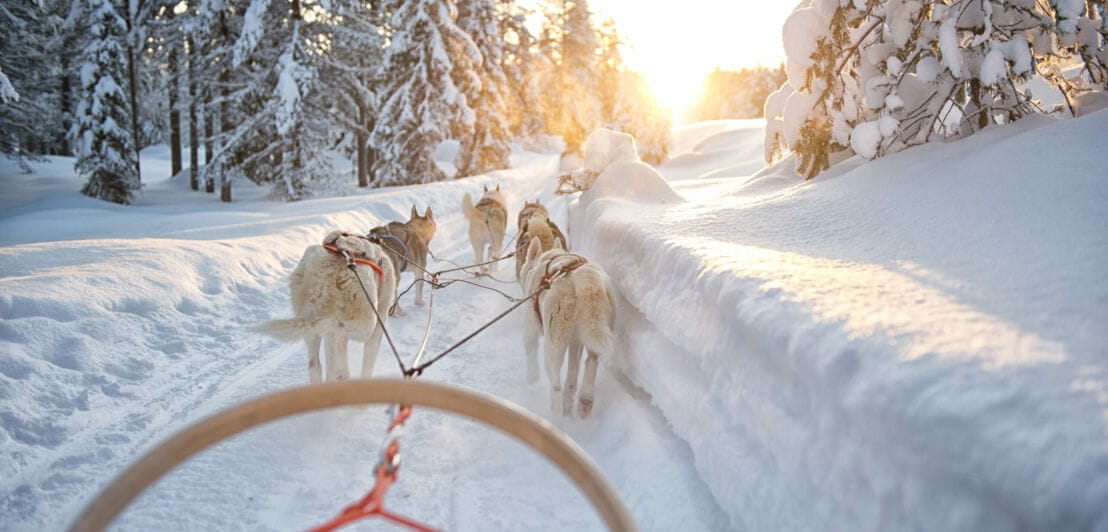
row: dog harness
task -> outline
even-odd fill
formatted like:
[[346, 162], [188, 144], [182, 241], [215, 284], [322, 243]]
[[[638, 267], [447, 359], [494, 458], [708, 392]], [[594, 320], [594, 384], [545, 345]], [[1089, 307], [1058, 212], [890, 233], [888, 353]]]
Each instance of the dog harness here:
[[[541, 292], [549, 288], [551, 282], [560, 276], [567, 275], [588, 262], [586, 258], [580, 255], [571, 253], [564, 253], [555, 255], [547, 260], [544, 271], [544, 275], [540, 280], [539, 287], [533, 300], [533, 307], [541, 329], [544, 325], [539, 302], [539, 296]], [[574, 260], [553, 271], [549, 271], [554, 261], [563, 257], [574, 257]]]
[[[400, 273], [406, 271], [408, 263], [408, 248], [400, 238], [392, 234], [387, 224], [373, 229], [366, 236], [367, 239], [383, 246], [383, 240], [388, 239], [395, 241], [402, 251], [401, 255], [402, 259], [399, 269]], [[375, 233], [378, 229], [383, 229], [386, 234]]]
[[[384, 271], [378, 264], [367, 258], [361, 253], [354, 255], [349, 251], [344, 249], [340, 249], [332, 243], [325, 243], [321, 246], [329, 252], [338, 254], [347, 259], [348, 263], [355, 263], [367, 265], [374, 269], [378, 276], [378, 283], [382, 283]], [[365, 239], [365, 236], [343, 233], [342, 236], [352, 236]]]

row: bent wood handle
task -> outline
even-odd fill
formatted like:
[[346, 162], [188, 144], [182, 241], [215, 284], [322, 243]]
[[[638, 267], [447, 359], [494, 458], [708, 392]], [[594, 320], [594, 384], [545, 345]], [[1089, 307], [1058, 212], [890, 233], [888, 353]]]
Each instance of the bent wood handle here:
[[520, 407], [486, 394], [448, 385], [426, 381], [398, 379], [369, 379], [300, 387], [270, 394], [220, 412], [189, 426], [146, 454], [103, 489], [72, 525], [72, 531], [97, 531], [105, 529], [135, 498], [172, 468], [215, 443], [250, 428], [291, 415], [334, 407], [368, 404], [409, 404], [437, 409], [473, 418], [513, 436], [557, 465], [583, 492], [611, 530], [633, 532], [636, 528], [629, 512], [611, 485], [591, 462], [580, 447], [546, 421]]

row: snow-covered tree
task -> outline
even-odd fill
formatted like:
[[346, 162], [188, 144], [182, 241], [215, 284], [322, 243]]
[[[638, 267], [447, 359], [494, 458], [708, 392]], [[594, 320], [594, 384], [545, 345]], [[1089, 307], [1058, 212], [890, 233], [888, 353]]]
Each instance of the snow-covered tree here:
[[368, 187], [376, 151], [369, 145], [369, 136], [375, 125], [378, 100], [378, 71], [381, 67], [385, 44], [383, 36], [379, 30], [384, 24], [381, 6], [368, 4], [360, 0], [335, 0], [332, 4], [335, 16], [327, 30], [327, 39], [331, 44], [327, 53], [323, 55], [320, 76], [325, 86], [326, 99], [330, 100], [330, 105], [325, 105], [329, 120], [351, 135], [356, 179], [359, 187]]
[[[1038, 104], [1021, 84], [1037, 74], [1064, 91], [1071, 108], [1080, 93], [1106, 90], [1108, 56], [1105, 52], [1106, 27], [1104, 2], [1067, 0], [813, 0], [796, 9], [784, 26], [788, 82], [767, 100], [766, 160], [790, 150], [797, 155], [797, 172], [809, 179], [840, 159], [856, 153], [869, 159], [925, 142], [968, 135], [990, 125], [1007, 123], [1038, 110]], [[1066, 72], [1069, 65], [1082, 67], [1077, 76]]]
[[126, 79], [125, 48], [124, 40], [127, 33], [126, 22], [116, 11], [110, 0], [90, 0], [86, 8], [90, 29], [90, 38], [82, 54], [81, 69], [82, 96], [76, 112], [77, 172], [89, 178], [82, 192], [90, 196], [118, 203], [130, 204], [133, 194], [140, 186], [137, 170], [137, 154], [129, 127], [131, 123], [130, 105], [121, 80]]
[[[218, 21], [219, 34], [230, 33], [241, 24], [241, 31], [219, 62], [232, 68], [219, 72], [219, 93], [208, 116], [218, 116], [211, 123], [219, 125], [218, 148], [208, 168], [221, 171], [223, 199], [228, 202], [232, 181], [241, 176], [256, 182], [274, 182], [274, 196], [293, 201], [310, 195], [310, 181], [331, 179], [335, 173], [323, 151], [330, 134], [329, 114], [320, 109], [309, 109], [309, 103], [320, 101], [316, 92], [319, 86], [319, 59], [324, 43], [318, 26], [325, 23], [326, 12], [319, 12], [312, 22], [304, 20], [306, 5], [297, 0], [251, 0], [240, 21], [223, 18]], [[222, 54], [217, 46], [212, 53]]]
[[632, 71], [622, 70], [619, 74], [619, 88], [613, 105], [612, 114], [607, 121], [609, 129], [627, 133], [635, 137], [637, 151], [643, 161], [656, 165], [664, 161], [672, 145], [672, 119], [670, 111], [661, 107], [649, 89], [645, 79], [642, 75]]
[[601, 115], [606, 122], [610, 122], [616, 111], [615, 111], [623, 85], [625, 67], [623, 61], [621, 48], [627, 43], [619, 33], [614, 20], [609, 18], [603, 21], [596, 31], [598, 46], [596, 65], [601, 111]]
[[737, 119], [759, 118], [763, 116], [764, 105], [768, 96], [784, 83], [786, 78], [783, 66], [777, 69], [769, 69], [765, 67], [745, 68], [736, 71], [730, 70], [716, 69], [705, 77], [700, 95], [697, 101], [689, 111], [689, 118], [693, 120]]
[[391, 42], [385, 54], [383, 74], [383, 102], [370, 141], [379, 151], [375, 172], [379, 185], [392, 185], [426, 183], [445, 179], [445, 175], [432, 158], [435, 149], [451, 132], [458, 123], [473, 118], [473, 112], [451, 75], [456, 75], [454, 63], [479, 54], [473, 42], [456, 24], [456, 10], [450, 0], [431, 0], [416, 2], [401, 2], [390, 18]]
[[473, 79], [467, 83], [457, 80], [467, 95], [467, 101], [474, 114], [472, 124], [468, 125], [466, 134], [460, 138], [460, 148], [455, 161], [456, 177], [471, 176], [509, 167], [510, 135], [506, 114], [506, 102], [509, 90], [508, 81], [502, 67], [504, 53], [502, 36], [499, 31], [496, 8], [492, 0], [469, 0], [458, 3], [457, 24], [472, 40], [478, 53], [477, 57], [469, 57], [472, 68], [463, 74], [463, 79]]
[[652, 164], [659, 164], [664, 160], [672, 143], [672, 120], [671, 113], [659, 105], [642, 74], [625, 69], [620, 49], [624, 42], [613, 21], [609, 18], [596, 31], [599, 46], [596, 63], [600, 106], [605, 127], [630, 134], [635, 137], [638, 154], [642, 160]]
[[534, 52], [535, 37], [525, 23], [531, 12], [516, 4], [515, 0], [498, 0], [498, 18], [500, 35], [503, 42], [503, 50], [501, 67], [505, 74], [509, 88], [505, 104], [509, 129], [514, 136], [525, 139], [534, 139], [544, 131], [543, 115], [539, 111], [542, 107], [542, 73], [548, 70], [549, 63], [545, 56]]
[[67, 134], [72, 122], [74, 102], [77, 95], [75, 55], [78, 38], [87, 38], [87, 32], [80, 27], [85, 21], [77, 14], [70, 16], [70, 11], [81, 12], [84, 4], [53, 0], [14, 0], [0, 4], [0, 152], [17, 157], [25, 171], [31, 171], [25, 159], [48, 154], [70, 155], [71, 149]]
[[578, 153], [587, 135], [601, 124], [601, 103], [599, 97], [599, 83], [595, 64], [598, 45], [596, 36], [591, 20], [591, 13], [586, 0], [553, 0], [547, 3], [539, 46], [552, 65], [552, 71], [544, 82], [544, 119], [548, 132], [562, 137], [565, 142], [567, 153]]

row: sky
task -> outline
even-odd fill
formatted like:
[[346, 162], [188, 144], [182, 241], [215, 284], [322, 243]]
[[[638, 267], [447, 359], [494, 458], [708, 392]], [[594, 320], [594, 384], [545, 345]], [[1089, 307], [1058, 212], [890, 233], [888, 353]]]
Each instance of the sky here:
[[762, 65], [774, 67], [784, 60], [781, 31], [784, 22], [797, 3], [792, 0], [683, 0], [679, 2], [644, 2], [640, 0], [591, 0], [589, 4], [597, 23], [609, 17], [615, 20], [618, 29], [632, 44], [624, 59], [628, 67], [645, 74], [661, 104], [677, 113], [695, 100], [704, 74], [716, 68], [733, 69]]
[[[1108, 530], [1108, 416], [1108, 362], [1104, 358], [1108, 259], [1106, 153], [1097, 142], [1108, 127], [1108, 110], [1069, 120], [1037, 115], [954, 142], [931, 144], [870, 161], [855, 156], [807, 182], [796, 176], [790, 160], [762, 169], [763, 121], [712, 121], [677, 128], [671, 159], [656, 169], [633, 160], [606, 164], [587, 193], [556, 196], [561, 151], [513, 152], [511, 170], [425, 185], [365, 190], [289, 203], [266, 200], [267, 189], [238, 180], [231, 205], [170, 178], [165, 145], [144, 153], [145, 188], [133, 207], [124, 207], [81, 196], [71, 158], [49, 157], [26, 176], [11, 159], [0, 158], [0, 402], [0, 531], [64, 530], [97, 490], [144, 451], [195, 420], [258, 396], [307, 383], [304, 343], [282, 344], [251, 332], [259, 321], [291, 316], [287, 279], [305, 249], [336, 227], [356, 231], [406, 217], [412, 205], [432, 208], [439, 227], [429, 247], [440, 260], [473, 263], [460, 197], [499, 184], [511, 213], [539, 198], [579, 252], [608, 272], [618, 297], [616, 350], [601, 362], [592, 417], [581, 420], [550, 411], [547, 379], [526, 383], [521, 309], [512, 312], [419, 377], [493, 394], [557, 425], [584, 450], [618, 491], [641, 530]], [[383, 407], [334, 409], [272, 423], [220, 443], [177, 468], [132, 505], [113, 530], [301, 530], [321, 524], [367, 492], [386, 424]], [[417, 408], [403, 428], [399, 477], [386, 498], [386, 509], [447, 530], [603, 530], [602, 524], [567, 477], [519, 442], [466, 418]], [[386, 321], [402, 356], [411, 360], [431, 319], [428, 354], [439, 353], [510, 306], [501, 295], [461, 282], [439, 289], [424, 308], [404, 299], [407, 315]], [[468, 279], [522, 297], [509, 262], [489, 278]], [[383, 346], [373, 375], [395, 378], [400, 372]], [[360, 374], [360, 345], [351, 345], [351, 369]], [[438, 161], [453, 161], [456, 142]], [[453, 267], [432, 258], [434, 270]]]

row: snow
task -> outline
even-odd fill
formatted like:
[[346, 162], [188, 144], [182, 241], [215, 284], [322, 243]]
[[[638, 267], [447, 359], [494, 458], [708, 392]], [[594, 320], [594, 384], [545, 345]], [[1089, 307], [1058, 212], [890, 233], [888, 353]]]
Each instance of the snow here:
[[[247, 332], [257, 321], [288, 315], [287, 278], [303, 250], [333, 228], [360, 230], [406, 216], [412, 205], [433, 207], [439, 227], [431, 249], [440, 258], [467, 263], [471, 254], [459, 205], [462, 194], [500, 183], [513, 213], [527, 200], [542, 199], [579, 251], [608, 270], [619, 294], [618, 354], [602, 363], [593, 418], [554, 420], [598, 463], [644, 530], [1049, 529], [1090, 530], [1108, 528], [1108, 368], [1108, 311], [1105, 155], [1097, 143], [1108, 126], [1108, 110], [1065, 121], [1036, 116], [953, 143], [922, 146], [869, 162], [855, 157], [804, 183], [792, 173], [792, 160], [749, 174], [740, 154], [760, 158], [761, 137], [752, 121], [695, 125], [676, 130], [674, 162], [655, 169], [631, 160], [608, 165], [588, 192], [557, 197], [558, 153], [513, 152], [513, 169], [461, 180], [369, 191], [286, 204], [265, 201], [264, 192], [237, 182], [232, 205], [157, 175], [169, 175], [165, 150], [144, 151], [145, 188], [129, 208], [81, 197], [70, 159], [52, 158], [24, 176], [12, 161], [0, 161], [0, 299], [0, 529], [64, 529], [100, 488], [142, 452], [192, 421], [253, 397], [306, 382], [303, 345], [282, 345]], [[288, 419], [249, 431], [200, 454], [149, 489], [116, 523], [118, 530], [301, 529], [322, 523], [364, 493], [386, 421], [383, 407], [339, 409]], [[385, 502], [390, 509], [437, 526], [457, 530], [600, 529], [601, 521], [562, 474], [517, 442], [469, 420], [416, 409], [402, 438], [403, 467]], [[525, 384], [519, 314], [511, 314], [420, 377], [476, 388], [549, 417], [546, 384]], [[509, 305], [495, 293], [457, 283], [435, 293], [432, 354], [469, 333]], [[413, 353], [422, 337], [428, 309], [408, 306], [409, 316], [388, 321], [402, 353]], [[384, 347], [375, 374], [394, 377], [398, 371]], [[518, 295], [519, 290], [503, 267], [494, 286]]]
[[946, 17], [940, 26], [939, 43], [943, 65], [949, 69], [955, 78], [963, 78], [962, 65], [962, 58], [960, 45], [958, 41], [956, 21], [956, 17]]
[[806, 86], [808, 68], [813, 65], [815, 61], [810, 57], [817, 51], [817, 41], [826, 30], [827, 25], [819, 10], [813, 7], [799, 7], [787, 18], [783, 28], [783, 44], [788, 60], [786, 64], [789, 85], [793, 87], [802, 87]]
[[1004, 53], [999, 48], [994, 48], [988, 52], [982, 64], [978, 79], [985, 85], [994, 85], [1000, 80], [1002, 75], [1006, 79], [1008, 78], [1007, 69], [1007, 64], [1004, 57]]
[[9, 79], [0, 69], [0, 104], [6, 104], [10, 102], [19, 102], [19, 94], [11, 84]]
[[851, 147], [859, 156], [869, 159], [875, 158], [882, 139], [882, 134], [879, 121], [878, 120], [861, 123], [854, 128], [850, 136]]

